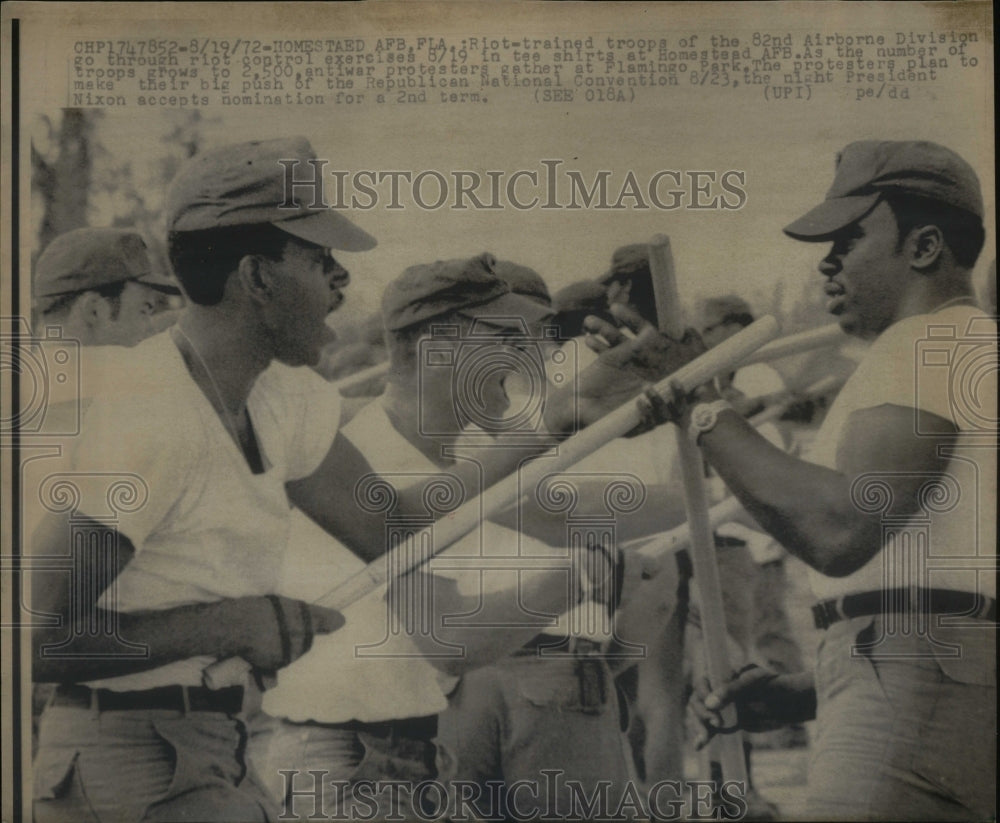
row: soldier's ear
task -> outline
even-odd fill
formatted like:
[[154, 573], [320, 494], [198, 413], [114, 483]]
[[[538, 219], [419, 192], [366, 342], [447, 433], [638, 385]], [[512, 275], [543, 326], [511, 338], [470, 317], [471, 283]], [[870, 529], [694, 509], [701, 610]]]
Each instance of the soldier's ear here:
[[916, 270], [926, 271], [935, 265], [943, 252], [945, 243], [941, 229], [935, 225], [930, 225], [914, 227], [907, 238], [906, 247], [912, 265]]
[[267, 302], [270, 296], [272, 287], [272, 278], [270, 270], [265, 264], [264, 260], [258, 255], [246, 255], [240, 259], [237, 271], [237, 276], [244, 290], [253, 302], [260, 303]]
[[89, 328], [96, 329], [111, 321], [112, 310], [111, 303], [96, 291], [86, 291], [78, 297], [73, 306], [73, 312], [82, 323]]

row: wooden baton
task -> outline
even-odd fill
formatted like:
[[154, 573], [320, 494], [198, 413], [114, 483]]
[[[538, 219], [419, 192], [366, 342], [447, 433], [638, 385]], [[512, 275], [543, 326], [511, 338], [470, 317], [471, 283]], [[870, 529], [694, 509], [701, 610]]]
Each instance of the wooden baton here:
[[[727, 633], [720, 581], [704, 483], [703, 458], [697, 446], [679, 426], [674, 428], [683, 481], [684, 499], [690, 535], [693, 578], [699, 594], [704, 645], [710, 685], [714, 689], [727, 682], [733, 670], [728, 660], [727, 647]], [[685, 329], [683, 312], [678, 292], [669, 241], [665, 235], [656, 235], [649, 246], [649, 260], [658, 322], [661, 332], [680, 340]], [[723, 738], [720, 744], [720, 758], [723, 780], [740, 782], [746, 788], [748, 779], [744, 755], [742, 734], [739, 730]], [[722, 712], [726, 727], [737, 726], [736, 707], [730, 706]]]

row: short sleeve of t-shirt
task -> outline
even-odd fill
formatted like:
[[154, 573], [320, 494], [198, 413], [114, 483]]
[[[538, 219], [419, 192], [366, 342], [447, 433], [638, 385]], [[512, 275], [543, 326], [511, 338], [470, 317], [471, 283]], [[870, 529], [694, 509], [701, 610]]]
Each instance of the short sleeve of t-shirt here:
[[[853, 412], [889, 404], [927, 412], [954, 423], [960, 431], [977, 430], [976, 406], [981, 403], [985, 416], [990, 417], [989, 407], [996, 395], [995, 370], [976, 369], [977, 356], [995, 344], [987, 333], [980, 344], [970, 331], [977, 332], [983, 320], [991, 321], [974, 307], [957, 306], [933, 314], [916, 316], [899, 321], [888, 329], [873, 343], [859, 366], [838, 395], [806, 458], [820, 465], [836, 467], [836, 447], [849, 417]], [[914, 425], [920, 425], [915, 414]]]
[[338, 389], [308, 368], [295, 368], [274, 364], [261, 378], [260, 395], [271, 410], [282, 433], [286, 452], [286, 481], [306, 477], [316, 470], [330, 449], [339, 427], [341, 408], [340, 395]]
[[951, 310], [908, 318], [893, 325], [875, 342], [853, 379], [855, 393], [865, 401], [859, 408], [890, 404], [926, 411], [962, 426], [961, 420], [955, 418], [956, 378], [960, 378], [960, 362], [966, 355], [969, 346], [966, 336], [968, 321], [978, 313], [970, 307], [957, 307]]

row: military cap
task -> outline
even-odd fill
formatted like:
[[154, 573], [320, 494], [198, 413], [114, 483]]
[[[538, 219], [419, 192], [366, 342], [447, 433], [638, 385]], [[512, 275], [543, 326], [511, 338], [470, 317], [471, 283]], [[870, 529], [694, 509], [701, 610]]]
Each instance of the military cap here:
[[635, 275], [641, 273], [649, 276], [649, 257], [648, 244], [640, 243], [627, 245], [617, 248], [612, 256], [612, 261], [610, 269], [598, 279], [598, 283], [607, 284], [613, 281], [630, 279]]
[[349, 251], [364, 251], [375, 247], [377, 241], [342, 214], [328, 206], [323, 194], [323, 165], [309, 163], [317, 156], [304, 136], [263, 141], [255, 141], [225, 146], [200, 153], [187, 162], [171, 183], [166, 198], [167, 231], [182, 232], [242, 225], [270, 224], [301, 239], [328, 248]]
[[544, 280], [534, 269], [505, 260], [497, 260], [494, 267], [498, 276], [507, 283], [512, 293], [535, 299], [546, 306], [552, 306], [552, 298]]
[[554, 309], [558, 312], [583, 311], [594, 313], [608, 312], [607, 292], [604, 286], [595, 281], [578, 281], [567, 286], [557, 292], [553, 299]]
[[753, 321], [753, 312], [748, 302], [734, 294], [704, 299], [699, 302], [697, 308], [698, 321], [702, 330], [707, 329], [730, 322], [734, 322], [746, 325]]
[[982, 218], [984, 213], [982, 193], [977, 175], [968, 163], [950, 149], [935, 143], [923, 141], [857, 141], [846, 146], [837, 156], [834, 181], [823, 202], [783, 229], [792, 238], [807, 241], [821, 241], [829, 239], [836, 232], [862, 218], [873, 209], [883, 194], [895, 192], [914, 195], [943, 203]]
[[513, 293], [508, 284], [496, 273], [496, 260], [491, 254], [485, 253], [472, 258], [441, 261], [409, 267], [384, 290], [382, 301], [383, 324], [388, 331], [398, 331], [449, 314], [459, 312], [469, 317], [488, 319], [492, 322], [516, 327], [518, 319], [530, 324], [544, 321], [552, 315], [551, 310], [534, 299]]
[[574, 337], [583, 333], [583, 322], [587, 316], [596, 316], [610, 322], [616, 322], [610, 313], [606, 287], [595, 281], [578, 281], [567, 286], [557, 292], [553, 299], [553, 307], [556, 312], [551, 323], [558, 327], [563, 337]]
[[116, 283], [133, 280], [168, 291], [179, 292], [177, 284], [169, 277], [156, 271], [151, 264], [145, 242], [136, 231], [117, 228], [81, 228], [60, 235], [47, 246], [36, 262], [33, 292], [35, 298], [51, 297], [96, 289]]

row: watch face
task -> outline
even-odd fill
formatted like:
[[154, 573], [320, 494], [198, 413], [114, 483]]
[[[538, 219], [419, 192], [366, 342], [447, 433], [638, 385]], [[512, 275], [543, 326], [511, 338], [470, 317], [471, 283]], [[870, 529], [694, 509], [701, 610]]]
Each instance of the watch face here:
[[708, 406], [703, 406], [693, 410], [692, 422], [695, 427], [701, 429], [711, 425], [715, 415], [714, 409]]

